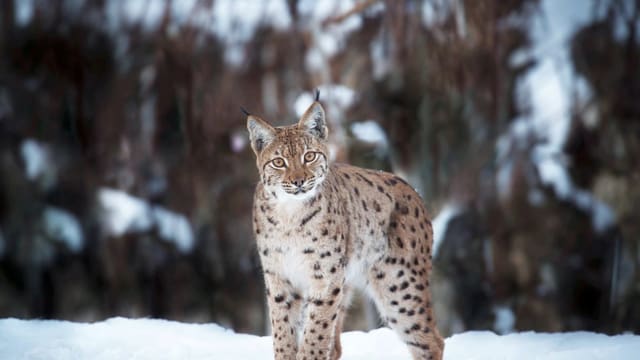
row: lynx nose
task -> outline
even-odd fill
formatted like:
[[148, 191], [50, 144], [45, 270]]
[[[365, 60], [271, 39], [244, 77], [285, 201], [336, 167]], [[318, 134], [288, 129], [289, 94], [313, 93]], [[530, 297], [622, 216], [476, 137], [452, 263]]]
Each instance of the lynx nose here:
[[299, 188], [302, 187], [303, 183], [304, 183], [304, 179], [302, 178], [296, 178], [291, 181], [292, 184]]

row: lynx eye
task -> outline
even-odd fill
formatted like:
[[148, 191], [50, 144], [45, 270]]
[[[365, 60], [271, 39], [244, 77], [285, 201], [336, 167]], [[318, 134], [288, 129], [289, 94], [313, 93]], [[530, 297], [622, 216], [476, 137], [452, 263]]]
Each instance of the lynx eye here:
[[285, 167], [285, 163], [284, 159], [280, 158], [275, 158], [271, 163], [273, 167], [277, 168], [281, 168]]
[[307, 163], [313, 162], [317, 157], [317, 153], [315, 152], [306, 152], [304, 156], [304, 162]]

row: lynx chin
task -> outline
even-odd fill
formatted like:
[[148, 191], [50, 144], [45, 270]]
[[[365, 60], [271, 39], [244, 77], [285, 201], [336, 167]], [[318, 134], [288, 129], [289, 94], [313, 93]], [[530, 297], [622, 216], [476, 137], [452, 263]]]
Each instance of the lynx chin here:
[[247, 124], [260, 178], [255, 191], [253, 214], [253, 226], [264, 274], [272, 330], [275, 359], [335, 360], [341, 357], [340, 333], [352, 291], [359, 288], [373, 299], [382, 318], [408, 346], [413, 359], [442, 359], [444, 343], [437, 329], [431, 301], [429, 278], [431, 270], [432, 226], [421, 198], [405, 181], [389, 173], [370, 170], [344, 164], [330, 163], [327, 145], [328, 132], [323, 106], [316, 99], [296, 125], [273, 127], [259, 117], [248, 114]]

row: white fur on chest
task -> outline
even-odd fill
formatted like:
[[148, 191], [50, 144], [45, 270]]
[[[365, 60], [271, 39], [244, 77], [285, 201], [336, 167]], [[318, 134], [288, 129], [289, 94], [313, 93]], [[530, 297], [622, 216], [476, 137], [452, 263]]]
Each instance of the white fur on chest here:
[[300, 232], [299, 225], [305, 213], [305, 208], [304, 201], [294, 198], [289, 195], [281, 198], [278, 202], [274, 204], [274, 218], [278, 223], [278, 232], [274, 234], [271, 246], [276, 249], [276, 254], [268, 260], [272, 269], [285, 279], [291, 282], [292, 286], [303, 293], [310, 286], [312, 274], [309, 271], [310, 266], [304, 262], [308, 260], [303, 254], [304, 249], [308, 247], [307, 242], [311, 240], [303, 237], [306, 235]]
[[287, 252], [281, 254], [280, 271], [283, 277], [290, 281], [293, 287], [304, 293], [309, 289], [312, 275], [308, 270], [308, 265], [305, 264], [305, 259], [302, 255], [302, 249], [298, 249], [297, 247], [293, 247]]

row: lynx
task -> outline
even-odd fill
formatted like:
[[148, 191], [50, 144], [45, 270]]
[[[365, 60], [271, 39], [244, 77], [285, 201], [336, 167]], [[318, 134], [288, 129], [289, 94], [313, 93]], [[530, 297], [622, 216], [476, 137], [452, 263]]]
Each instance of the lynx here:
[[389, 173], [330, 162], [327, 142], [328, 134], [324, 110], [317, 97], [296, 125], [273, 127], [259, 117], [247, 113], [247, 124], [260, 178], [255, 191], [253, 214], [253, 226], [263, 270], [272, 329], [275, 359], [340, 359], [341, 351], [340, 334], [352, 291], [359, 288], [372, 297], [382, 318], [408, 346], [413, 359], [441, 359], [445, 344], [436, 327], [429, 287], [431, 264], [432, 226], [420, 196], [402, 179]]

